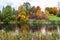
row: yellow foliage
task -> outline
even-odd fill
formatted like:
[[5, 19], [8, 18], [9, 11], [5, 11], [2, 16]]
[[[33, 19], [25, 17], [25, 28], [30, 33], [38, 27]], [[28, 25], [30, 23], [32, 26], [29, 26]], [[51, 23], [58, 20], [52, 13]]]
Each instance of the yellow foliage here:
[[56, 16], [58, 14], [58, 10], [57, 7], [52, 7], [52, 11], [56, 12], [57, 13]]
[[20, 19], [22, 20], [26, 20], [28, 18], [26, 13], [26, 9], [24, 5], [20, 5], [22, 6], [19, 6], [18, 11], [18, 17], [22, 18]]
[[24, 20], [26, 18], [25, 15], [21, 15], [21, 19]]
[[52, 10], [58, 11], [57, 7], [52, 7]]
[[19, 13], [26, 10], [27, 9], [23, 6], [25, 5], [21, 5], [20, 7], [19, 5], [18, 12]]
[[45, 9], [45, 13], [47, 17], [50, 15], [48, 11], [46, 10]]
[[28, 16], [24, 15], [19, 16], [21, 17], [21, 20], [27, 20], [28, 18]]
[[38, 17], [42, 17], [42, 12], [39, 10], [37, 10], [36, 16]]

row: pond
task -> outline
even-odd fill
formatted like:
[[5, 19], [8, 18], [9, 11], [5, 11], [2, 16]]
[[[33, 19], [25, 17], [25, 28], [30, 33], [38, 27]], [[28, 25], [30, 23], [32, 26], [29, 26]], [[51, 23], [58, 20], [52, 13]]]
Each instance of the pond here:
[[34, 20], [36, 19], [33, 20], [29, 19], [31, 20], [17, 22], [16, 21], [12, 21], [7, 23], [3, 22], [0, 22], [0, 30], [3, 29], [7, 31], [17, 30], [20, 31], [27, 30], [28, 31], [32, 30], [32, 32], [39, 31], [43, 33], [48, 32], [60, 32], [60, 25], [59, 21], [55, 21], [45, 20]]
[[[41, 22], [37, 21], [38, 22], [34, 21], [29, 21], [31, 22], [27, 21], [25, 22], [27, 23], [22, 22], [22, 23], [13, 22], [7, 23], [1, 23], [0, 26], [0, 30], [4, 29], [3, 30], [7, 32], [2, 32], [0, 31], [1, 36], [0, 34], [1, 39], [6, 39], [9, 40], [9, 39], [12, 40], [60, 40], [60, 25], [59, 24], [55, 24], [54, 22], [54, 24], [47, 22], [43, 22], [45, 23]], [[34, 23], [33, 24], [33, 22], [34, 22]], [[22, 24], [22, 25], [21, 26], [21, 24]], [[3, 35], [3, 38], [2, 37]]]

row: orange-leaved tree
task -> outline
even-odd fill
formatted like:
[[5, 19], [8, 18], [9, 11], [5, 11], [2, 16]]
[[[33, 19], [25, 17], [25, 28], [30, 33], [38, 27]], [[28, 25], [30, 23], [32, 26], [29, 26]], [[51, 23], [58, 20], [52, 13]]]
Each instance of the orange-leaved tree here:
[[42, 17], [42, 12], [40, 7], [38, 5], [36, 8], [36, 15], [37, 19], [41, 19]]

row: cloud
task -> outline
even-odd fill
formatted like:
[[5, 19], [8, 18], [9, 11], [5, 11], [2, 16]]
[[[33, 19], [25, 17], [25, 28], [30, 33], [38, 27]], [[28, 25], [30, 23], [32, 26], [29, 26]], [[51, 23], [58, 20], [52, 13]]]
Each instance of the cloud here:
[[42, 9], [43, 11], [45, 7], [54, 7], [54, 6], [58, 7], [58, 0], [34, 0], [30, 2], [32, 6], [35, 5], [36, 6], [40, 6]]
[[1, 10], [3, 6], [10, 5], [16, 9], [17, 9], [19, 5], [23, 4], [24, 2], [28, 2], [33, 6], [38, 6], [39, 5], [42, 9], [43, 11], [45, 7], [51, 7], [56, 6], [56, 8], [58, 4], [58, 0], [0, 0], [0, 10]]
[[[24, 1], [20, 0], [0, 0], [0, 6], [2, 7], [7, 5], [11, 5], [13, 7], [17, 9], [19, 5], [20, 5], [27, 1], [28, 0], [22, 0]], [[1, 11], [1, 7], [0, 9]]]

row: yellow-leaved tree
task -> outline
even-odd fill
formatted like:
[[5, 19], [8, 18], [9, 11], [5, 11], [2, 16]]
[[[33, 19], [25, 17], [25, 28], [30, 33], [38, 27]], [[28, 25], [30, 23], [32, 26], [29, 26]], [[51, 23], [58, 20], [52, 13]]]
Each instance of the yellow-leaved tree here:
[[53, 7], [51, 8], [54, 15], [57, 15], [58, 14], [58, 10], [57, 7]]
[[49, 19], [48, 18], [49, 14], [50, 15], [48, 10], [45, 10], [45, 18]]
[[17, 18], [21, 20], [25, 20], [29, 18], [28, 17], [26, 13], [26, 9], [24, 5], [22, 5], [18, 7], [18, 17]]
[[25, 25], [25, 20], [29, 19], [28, 18], [28, 16], [26, 12], [27, 12], [27, 11], [24, 5], [22, 5], [18, 7], [18, 14], [17, 18], [19, 22], [20, 20], [19, 28], [20, 26], [20, 30], [18, 31], [23, 31], [28, 29], [28, 25]]
[[58, 10], [57, 7], [47, 7], [44, 9], [48, 11], [50, 15], [57, 15], [58, 14]]

